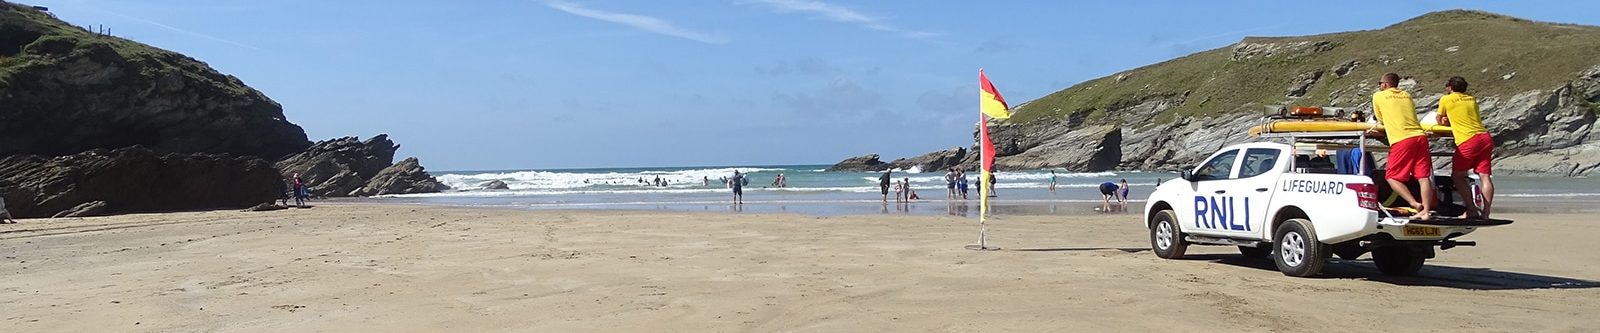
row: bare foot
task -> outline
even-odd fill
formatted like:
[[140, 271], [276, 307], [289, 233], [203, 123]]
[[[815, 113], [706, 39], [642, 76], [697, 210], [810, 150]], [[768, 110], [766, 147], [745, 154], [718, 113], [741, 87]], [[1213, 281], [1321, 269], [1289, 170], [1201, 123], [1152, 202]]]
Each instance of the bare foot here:
[[1431, 213], [1432, 212], [1428, 212], [1424, 211], [1412, 216], [1410, 219], [1415, 220], [1429, 220], [1432, 218]]

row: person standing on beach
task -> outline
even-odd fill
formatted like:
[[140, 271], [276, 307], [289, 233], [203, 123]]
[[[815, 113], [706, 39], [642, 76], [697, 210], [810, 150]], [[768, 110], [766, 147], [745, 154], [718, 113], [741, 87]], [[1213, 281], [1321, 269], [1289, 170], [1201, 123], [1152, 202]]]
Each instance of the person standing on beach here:
[[294, 192], [295, 201], [297, 207], [304, 208], [305, 199], [307, 198], [305, 186], [299, 174], [295, 172], [292, 177], [292, 188]]
[[1056, 191], [1057, 181], [1056, 171], [1052, 170], [1049, 179], [1049, 191], [1053, 193]]
[[733, 200], [735, 204], [742, 204], [742, 189], [744, 176], [739, 171], [735, 170], [732, 177], [729, 180], [729, 185], [732, 190], [733, 196]]
[[[1425, 131], [1420, 126], [1412, 97], [1406, 92], [1398, 88], [1399, 75], [1394, 73], [1383, 74], [1380, 84], [1380, 91], [1373, 94], [1373, 113], [1384, 128], [1391, 149], [1386, 162], [1386, 179], [1395, 193], [1408, 202], [1411, 207], [1418, 211], [1410, 218], [1420, 220], [1430, 220], [1435, 198], [1432, 174], [1431, 154]], [[1408, 188], [1406, 183], [1414, 179], [1420, 184], [1420, 202]], [[1368, 134], [1376, 134], [1376, 130], [1368, 130]]]
[[894, 181], [894, 191], [896, 195], [896, 202], [898, 203], [905, 202], [906, 195], [905, 191], [906, 187], [904, 183], [899, 181]]
[[1119, 195], [1119, 202], [1123, 203], [1127, 203], [1130, 191], [1130, 187], [1126, 179], [1120, 179]]
[[[1463, 217], [1488, 217], [1492, 206], [1494, 189], [1491, 173], [1491, 161], [1494, 145], [1491, 137], [1482, 122], [1478, 107], [1474, 97], [1465, 93], [1469, 85], [1464, 78], [1458, 76], [1448, 79], [1445, 89], [1448, 94], [1440, 99], [1437, 120], [1439, 124], [1451, 127], [1454, 141], [1457, 145], [1457, 150], [1452, 156], [1451, 167], [1452, 171], [1451, 176], [1456, 189], [1467, 209]], [[1477, 206], [1471, 189], [1466, 182], [1468, 172], [1476, 173], [1482, 186], [1482, 207]]]
[[947, 184], [947, 199], [954, 199], [957, 193], [956, 190], [956, 172], [954, 167], [948, 169], [947, 173], [943, 176]]
[[892, 176], [892, 171], [886, 169], [879, 179], [880, 191], [882, 195], [881, 199], [883, 203], [887, 203], [887, 197], [890, 188]]
[[0, 196], [0, 224], [14, 224], [18, 222], [14, 218], [6, 207], [3, 196]]
[[969, 187], [967, 178], [965, 176], [964, 171], [957, 171], [957, 188], [959, 193], [962, 200], [968, 200], [968, 191]]

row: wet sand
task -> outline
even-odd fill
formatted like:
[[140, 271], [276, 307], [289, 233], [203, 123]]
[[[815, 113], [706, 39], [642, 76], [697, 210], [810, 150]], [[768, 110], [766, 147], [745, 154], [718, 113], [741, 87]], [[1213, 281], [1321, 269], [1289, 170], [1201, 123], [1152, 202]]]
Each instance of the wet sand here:
[[1481, 246], [1442, 251], [1417, 277], [1385, 278], [1366, 260], [1334, 262], [1320, 278], [1289, 278], [1278, 273], [1269, 262], [1246, 259], [1227, 247], [1194, 247], [1188, 260], [1162, 260], [1151, 254], [1137, 215], [1019, 216], [992, 220], [991, 240], [1001, 251], [970, 251], [962, 247], [976, 242], [976, 219], [947, 216], [875, 215], [820, 217], [794, 214], [592, 211], [522, 211], [356, 203], [323, 204], [315, 208], [264, 212], [211, 211], [29, 221], [0, 227], [0, 324], [8, 332], [103, 331], [195, 332], [318, 331], [1118, 331], [1600, 331], [1600, 244], [1590, 215], [1504, 214], [1518, 223], [1468, 235]]

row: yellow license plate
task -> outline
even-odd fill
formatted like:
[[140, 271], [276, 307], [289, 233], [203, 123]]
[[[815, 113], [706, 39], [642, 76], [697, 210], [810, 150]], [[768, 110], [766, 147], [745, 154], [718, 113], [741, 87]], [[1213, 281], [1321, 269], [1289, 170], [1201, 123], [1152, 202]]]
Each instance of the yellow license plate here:
[[1403, 236], [1427, 236], [1434, 237], [1441, 236], [1441, 229], [1436, 227], [1414, 226], [1405, 226], [1403, 229]]

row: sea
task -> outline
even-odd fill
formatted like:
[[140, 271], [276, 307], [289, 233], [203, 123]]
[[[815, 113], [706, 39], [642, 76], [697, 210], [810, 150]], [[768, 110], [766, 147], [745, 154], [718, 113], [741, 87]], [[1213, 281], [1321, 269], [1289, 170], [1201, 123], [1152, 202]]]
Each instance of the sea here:
[[[967, 198], [947, 198], [942, 171], [892, 170], [894, 180], [907, 180], [921, 199], [906, 203], [896, 203], [892, 189], [887, 203], [882, 202], [877, 183], [881, 172], [826, 172], [827, 165], [791, 165], [779, 166], [662, 167], [523, 170], [451, 171], [434, 174], [439, 180], [454, 189], [440, 193], [393, 195], [367, 199], [393, 203], [522, 209], [637, 210], [780, 213], [817, 215], [904, 214], [974, 216], [978, 213], [977, 173], [968, 173], [971, 188]], [[1037, 169], [997, 172], [995, 196], [990, 201], [990, 216], [1033, 215], [1138, 214], [1154, 185], [1177, 178], [1173, 172], [1126, 171], [1085, 173], [1062, 170]], [[1600, 211], [1600, 179], [1509, 175], [1496, 177], [1496, 212], [1578, 213]], [[1130, 184], [1129, 204], [1104, 203], [1098, 190], [1099, 184], [1123, 180]], [[746, 174], [750, 184], [744, 187], [744, 204], [733, 204], [731, 190], [722, 182], [736, 171]], [[498, 179], [510, 187], [505, 190], [484, 189], [484, 184]], [[1054, 191], [1048, 189], [1052, 170], [1058, 182]], [[785, 187], [773, 183], [778, 175], [786, 177]], [[655, 184], [658, 177], [666, 186]]]

